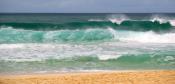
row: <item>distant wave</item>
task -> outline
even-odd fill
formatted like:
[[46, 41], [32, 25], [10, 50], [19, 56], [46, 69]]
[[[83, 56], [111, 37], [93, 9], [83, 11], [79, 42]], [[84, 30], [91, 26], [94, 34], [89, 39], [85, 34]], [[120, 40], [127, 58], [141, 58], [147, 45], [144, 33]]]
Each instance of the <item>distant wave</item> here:
[[161, 23], [158, 21], [137, 21], [127, 20], [125, 21], [124, 21], [119, 24], [108, 21], [95, 21], [79, 22], [75, 22], [60, 24], [41, 23], [0, 23], [0, 26], [3, 27], [11, 27], [15, 29], [33, 30], [39, 30], [43, 31], [58, 30], [67, 29], [71, 30], [76, 29], [82, 29], [97, 28], [106, 29], [104, 28], [110, 27], [114, 29], [124, 30], [141, 31], [151, 31], [149, 30], [156, 31], [167, 31], [171, 29], [172, 29], [172, 25], [169, 23], [171, 22]]

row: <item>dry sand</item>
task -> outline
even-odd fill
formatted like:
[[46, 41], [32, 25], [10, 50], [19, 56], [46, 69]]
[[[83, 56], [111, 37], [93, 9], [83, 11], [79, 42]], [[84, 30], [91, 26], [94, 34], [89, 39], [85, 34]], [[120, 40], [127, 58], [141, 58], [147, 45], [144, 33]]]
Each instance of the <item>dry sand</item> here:
[[77, 73], [68, 73], [60, 74], [62, 73], [48, 74], [42, 74], [24, 75], [0, 75], [0, 84], [175, 84], [175, 70], [160, 71], [160, 70], [158, 71], [124, 71], [118, 72], [120, 71], [98, 72], [87, 72], [81, 73], [83, 72]]

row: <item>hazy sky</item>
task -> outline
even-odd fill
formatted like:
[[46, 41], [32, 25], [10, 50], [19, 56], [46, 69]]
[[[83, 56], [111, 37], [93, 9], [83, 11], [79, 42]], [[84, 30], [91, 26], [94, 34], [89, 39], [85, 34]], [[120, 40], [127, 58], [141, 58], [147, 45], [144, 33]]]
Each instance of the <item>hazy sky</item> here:
[[66, 12], [73, 13], [71, 12], [76, 13], [76, 12], [83, 13], [87, 12], [88, 13], [92, 12], [96, 13], [99, 12], [109, 13], [114, 13], [133, 12], [175, 12], [175, 0], [0, 0], [0, 12], [43, 12], [64, 13], [68, 13]]

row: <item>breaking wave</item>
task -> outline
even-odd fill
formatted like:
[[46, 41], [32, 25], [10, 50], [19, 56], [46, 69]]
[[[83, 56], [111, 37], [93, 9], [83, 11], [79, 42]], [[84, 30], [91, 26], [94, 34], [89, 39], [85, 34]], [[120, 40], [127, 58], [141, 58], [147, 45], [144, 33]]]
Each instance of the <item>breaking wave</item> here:
[[108, 41], [132, 42], [151, 43], [175, 43], [175, 41], [173, 38], [175, 37], [175, 33], [172, 32], [159, 34], [152, 31], [142, 32], [117, 30], [114, 29], [109, 27], [105, 29], [98, 28], [92, 29], [87, 29], [79, 30], [81, 29], [75, 30], [66, 30], [48, 31], [36, 31], [30, 30], [14, 29], [10, 27], [6, 28], [1, 28], [0, 31], [0, 43], [47, 43], [51, 42], [51, 43], [70, 42], [96, 42], [100, 41], [100, 42], [104, 41]]

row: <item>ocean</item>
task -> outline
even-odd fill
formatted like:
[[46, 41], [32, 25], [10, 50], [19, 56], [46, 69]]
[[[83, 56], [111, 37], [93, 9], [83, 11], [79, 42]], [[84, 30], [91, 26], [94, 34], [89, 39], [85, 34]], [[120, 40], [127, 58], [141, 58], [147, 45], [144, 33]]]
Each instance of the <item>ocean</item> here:
[[118, 70], [164, 70], [168, 69], [175, 70], [175, 13], [162, 14], [142, 13], [113, 14], [93, 13], [25, 13], [11, 14], [1, 13], [0, 16], [0, 74], [15, 73], [36, 73], [59, 72], [95, 71]]

